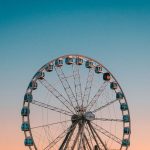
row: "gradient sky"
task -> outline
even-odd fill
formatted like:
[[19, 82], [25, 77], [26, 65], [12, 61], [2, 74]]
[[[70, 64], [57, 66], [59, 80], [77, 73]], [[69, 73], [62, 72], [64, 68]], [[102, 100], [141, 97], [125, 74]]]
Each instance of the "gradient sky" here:
[[23, 134], [20, 130], [21, 120], [20, 111], [22, 106], [23, 98], [27, 85], [34, 74], [42, 65], [55, 58], [62, 55], [72, 53], [82, 54], [94, 58], [102, 63], [115, 75], [122, 87], [127, 97], [131, 113], [132, 127], [131, 146], [128, 150], [149, 150], [150, 130], [150, 60], [150, 1], [140, 0], [69, 0], [42, 0], [0, 0], [0, 78], [0, 121], [1, 119], [0, 127], [1, 131], [0, 138], [0, 150], [28, 150], [23, 145], [24, 138]]

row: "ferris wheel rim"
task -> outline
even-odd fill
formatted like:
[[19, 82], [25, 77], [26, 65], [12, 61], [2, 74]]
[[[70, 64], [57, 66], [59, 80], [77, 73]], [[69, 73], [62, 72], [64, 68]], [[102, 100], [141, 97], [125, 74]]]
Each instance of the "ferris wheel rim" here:
[[[84, 59], [88, 59], [93, 61], [102, 66], [106, 71], [110, 73], [112, 77], [117, 83], [119, 87], [119, 88], [123, 94], [124, 95], [124, 99], [127, 104], [128, 105], [126, 97], [119, 83], [115, 77], [113, 75], [103, 64], [96, 60], [86, 56], [77, 54], [70, 54], [68, 55], [64, 55], [54, 59], [51, 61], [50, 61], [40, 68], [37, 72], [42, 71], [45, 69], [45, 65], [48, 64], [53, 63], [56, 59], [63, 58], [63, 59], [69, 56], [78, 57], [83, 57]], [[129, 127], [131, 130], [131, 119], [129, 123]], [[29, 122], [30, 125], [30, 118], [28, 115], [27, 119]], [[33, 138], [31, 130], [28, 132], [30, 132], [30, 136]], [[24, 132], [25, 134], [26, 139], [28, 137], [26, 133], [27, 132]], [[130, 113], [128, 108], [128, 114], [130, 118]], [[34, 142], [34, 146], [36, 150], [37, 150], [37, 148]], [[34, 80], [35, 76], [33, 76], [33, 79], [32, 77], [31, 81]], [[22, 117], [22, 122], [24, 122], [24, 117]], [[30, 103], [29, 102], [27, 107], [30, 107]], [[28, 92], [28, 88], [27, 87], [26, 93]], [[23, 107], [25, 104], [25, 102], [23, 102]], [[125, 127], [125, 123], [123, 123], [124, 128]], [[130, 138], [130, 133], [128, 138], [129, 140]], [[123, 133], [123, 138], [121, 139], [124, 139], [124, 135]], [[32, 93], [32, 89], [30, 92]], [[31, 149], [30, 145], [29, 148]], [[119, 148], [122, 149], [122, 148], [123, 147]], [[123, 116], [123, 111], [122, 114]]]

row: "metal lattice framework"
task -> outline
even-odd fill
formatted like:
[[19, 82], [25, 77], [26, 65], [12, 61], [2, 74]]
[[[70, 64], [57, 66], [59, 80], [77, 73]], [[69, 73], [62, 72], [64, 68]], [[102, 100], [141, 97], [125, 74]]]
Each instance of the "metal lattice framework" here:
[[22, 124], [21, 128], [25, 135], [24, 144], [31, 150], [127, 150], [130, 144], [131, 124], [129, 109], [125, 95], [118, 82], [112, 74], [104, 65], [93, 59], [80, 55], [66, 55], [57, 58], [49, 62], [39, 69], [30, 82], [25, 94], [23, 103], [23, 107], [21, 111], [22, 119]]

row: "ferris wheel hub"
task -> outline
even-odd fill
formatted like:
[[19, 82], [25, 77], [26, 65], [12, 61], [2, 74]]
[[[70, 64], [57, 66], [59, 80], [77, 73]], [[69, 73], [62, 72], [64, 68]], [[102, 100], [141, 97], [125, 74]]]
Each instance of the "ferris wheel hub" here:
[[85, 121], [93, 121], [95, 119], [95, 115], [91, 112], [89, 112], [91, 111], [80, 114], [75, 114], [71, 117], [72, 123], [76, 122], [77, 120], [80, 121], [78, 120]]

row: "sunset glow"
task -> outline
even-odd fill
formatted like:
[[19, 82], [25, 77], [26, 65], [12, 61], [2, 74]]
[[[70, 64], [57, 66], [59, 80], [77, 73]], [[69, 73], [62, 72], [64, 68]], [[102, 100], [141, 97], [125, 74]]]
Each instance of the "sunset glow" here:
[[[28, 150], [29, 148], [24, 146], [24, 134], [21, 130], [22, 119], [21, 114], [21, 107], [22, 109], [24, 95], [31, 79], [37, 71], [38, 69], [51, 60], [63, 55], [70, 54], [80, 54], [94, 59], [105, 65], [115, 77], [120, 84], [126, 96], [130, 111], [131, 119], [131, 140], [129, 150], [149, 150], [150, 128], [150, 121], [149, 117], [150, 111], [149, 107], [150, 105], [149, 95], [150, 87], [150, 68], [149, 70], [150, 62], [150, 2], [143, 0], [130, 0], [122, 1], [116, 0], [112, 1], [88, 0], [84, 0], [80, 1], [76, 0], [67, 0], [63, 1], [59, 0], [42, 1], [6, 0], [0, 0], [0, 64], [1, 72], [0, 85], [0, 93], [1, 97], [0, 104], [0, 117], [1, 121], [0, 126], [1, 130], [0, 139], [0, 150]], [[33, 125], [40, 124], [40, 114], [38, 109], [33, 112], [34, 114], [32, 120]], [[49, 117], [55, 121], [55, 118], [52, 112]], [[54, 133], [58, 132], [60, 128], [53, 128]], [[53, 84], [55, 80], [54, 75], [51, 79]], [[33, 122], [35, 118], [37, 122]], [[56, 86], [59, 87], [56, 82]]]

